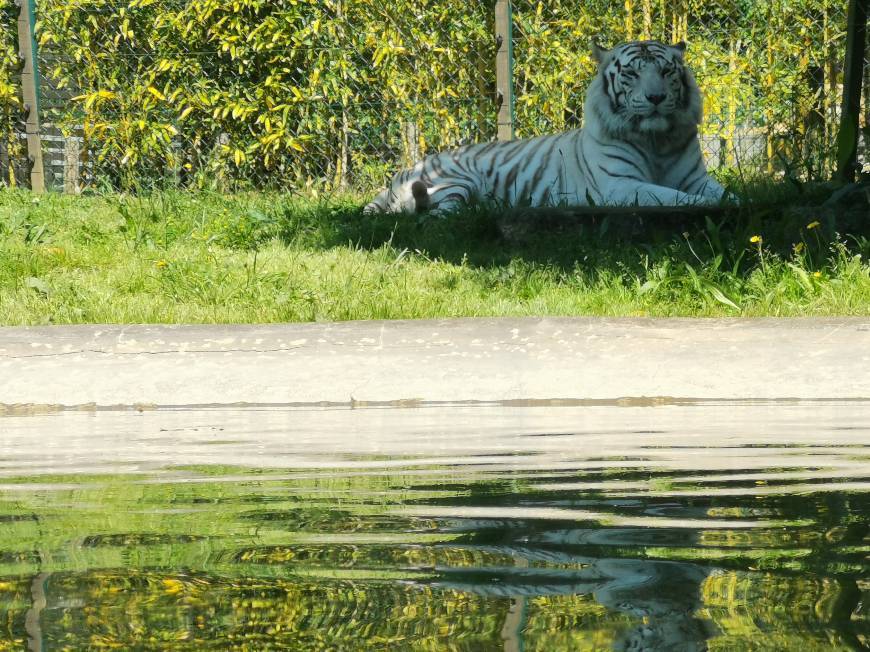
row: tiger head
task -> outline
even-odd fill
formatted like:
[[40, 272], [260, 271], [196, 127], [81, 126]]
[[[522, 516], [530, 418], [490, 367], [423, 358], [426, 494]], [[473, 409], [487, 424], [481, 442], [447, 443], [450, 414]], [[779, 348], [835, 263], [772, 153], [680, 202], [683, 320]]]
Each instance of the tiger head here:
[[595, 120], [610, 136], [622, 138], [653, 136], [671, 133], [676, 136], [687, 130], [694, 131], [701, 120], [701, 96], [693, 75], [684, 62], [685, 44], [668, 45], [655, 41], [637, 41], [619, 45], [609, 51], [593, 44], [593, 54], [598, 63], [598, 74], [587, 93], [586, 110], [587, 120]]

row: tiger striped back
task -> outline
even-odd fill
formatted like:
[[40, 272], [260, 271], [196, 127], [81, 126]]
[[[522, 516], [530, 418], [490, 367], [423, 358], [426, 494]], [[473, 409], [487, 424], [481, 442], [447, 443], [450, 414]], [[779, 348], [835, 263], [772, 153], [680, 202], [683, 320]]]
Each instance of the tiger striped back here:
[[696, 131], [702, 115], [700, 92], [691, 72], [684, 62], [685, 44], [668, 45], [655, 41], [635, 41], [607, 50], [594, 45], [593, 50], [599, 69], [586, 94], [583, 129], [526, 139], [470, 145], [428, 156], [413, 167], [397, 173], [387, 188], [366, 207], [366, 212], [448, 212], [474, 201], [493, 202], [508, 206], [583, 205], [676, 205], [717, 203], [722, 197], [725, 189], [707, 174]]

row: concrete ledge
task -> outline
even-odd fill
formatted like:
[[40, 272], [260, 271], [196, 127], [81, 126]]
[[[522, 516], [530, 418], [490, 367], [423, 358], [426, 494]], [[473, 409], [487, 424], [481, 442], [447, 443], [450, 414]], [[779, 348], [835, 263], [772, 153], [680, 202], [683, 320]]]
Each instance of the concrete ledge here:
[[245, 326], [96, 326], [0, 328], [0, 404], [83, 405], [282, 403], [418, 401], [611, 400], [626, 397], [668, 397], [686, 399], [870, 399], [870, 318], [822, 319], [701, 320], [685, 319], [508, 318]]

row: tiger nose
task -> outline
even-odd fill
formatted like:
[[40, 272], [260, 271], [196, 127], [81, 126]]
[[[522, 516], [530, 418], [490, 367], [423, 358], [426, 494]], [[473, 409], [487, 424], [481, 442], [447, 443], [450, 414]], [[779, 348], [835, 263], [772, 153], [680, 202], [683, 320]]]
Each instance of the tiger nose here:
[[654, 105], [658, 105], [667, 97], [663, 94], [649, 94], [645, 97]]

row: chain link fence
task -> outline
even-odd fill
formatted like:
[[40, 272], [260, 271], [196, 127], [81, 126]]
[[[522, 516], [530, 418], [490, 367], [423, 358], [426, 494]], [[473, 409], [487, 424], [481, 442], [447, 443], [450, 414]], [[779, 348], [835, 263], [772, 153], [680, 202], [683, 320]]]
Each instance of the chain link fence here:
[[[354, 0], [37, 0], [42, 132], [48, 184], [56, 188], [144, 189], [167, 186], [212, 187], [219, 189], [278, 188], [302, 192], [371, 191], [396, 170], [435, 150], [496, 137], [498, 105], [494, 0], [397, 0], [391, 3]], [[688, 42], [687, 58], [705, 95], [706, 113], [701, 136], [710, 167], [776, 176], [827, 177], [833, 168], [842, 92], [847, 0], [643, 0], [572, 2], [519, 0], [513, 3], [515, 134], [522, 137], [581, 126], [583, 95], [595, 71], [589, 46], [594, 38], [607, 47], [634, 38]], [[0, 0], [0, 161], [3, 183], [22, 175], [21, 104], [17, 87], [16, 8], [14, 0]], [[864, 84], [861, 158], [867, 163], [870, 85]]]
[[[786, 173], [812, 178], [828, 177], [834, 166], [836, 139], [840, 116], [846, 31], [847, 2], [828, 0], [766, 0], [762, 2], [731, 0], [625, 0], [619, 3], [552, 0], [548, 2], [515, 2], [515, 41], [517, 104], [517, 135], [524, 136], [579, 126], [582, 120], [582, 99], [596, 68], [586, 48], [577, 51], [577, 44], [586, 44], [592, 34], [608, 47], [627, 40], [652, 39], [673, 43], [684, 41], [689, 45], [686, 56], [705, 98], [705, 119], [701, 129], [703, 146], [710, 168], [737, 168], [743, 173], [755, 171], [772, 175]], [[870, 105], [865, 99], [864, 127]]]
[[20, 158], [22, 145], [16, 133], [16, 123], [20, 118], [21, 110], [17, 74], [19, 70], [17, 40], [17, 8], [12, 0], [0, 0], [0, 184], [9, 184], [18, 177], [13, 170], [13, 163]]

